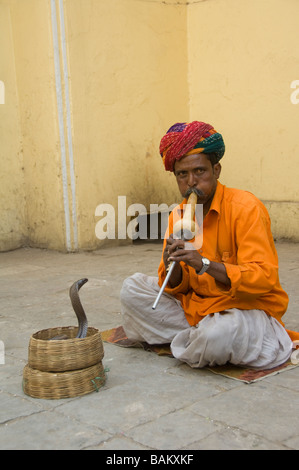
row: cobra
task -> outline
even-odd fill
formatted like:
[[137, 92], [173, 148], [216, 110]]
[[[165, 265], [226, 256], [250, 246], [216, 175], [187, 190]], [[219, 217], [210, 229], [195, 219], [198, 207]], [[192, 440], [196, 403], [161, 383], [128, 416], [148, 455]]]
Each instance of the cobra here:
[[78, 320], [79, 327], [78, 331], [77, 338], [85, 338], [87, 333], [88, 327], [88, 323], [86, 315], [80, 300], [79, 293], [80, 288], [89, 280], [84, 278], [75, 282], [70, 288], [69, 293], [72, 305]]
[[[86, 315], [83, 307], [81, 303], [79, 295], [79, 291], [81, 288], [88, 280], [86, 277], [77, 281], [70, 287], [69, 294], [73, 308], [78, 320], [78, 327], [79, 325], [78, 332], [76, 338], [85, 338], [87, 333], [88, 327], [88, 323]], [[63, 340], [68, 339], [67, 335], [57, 335], [49, 340]]]

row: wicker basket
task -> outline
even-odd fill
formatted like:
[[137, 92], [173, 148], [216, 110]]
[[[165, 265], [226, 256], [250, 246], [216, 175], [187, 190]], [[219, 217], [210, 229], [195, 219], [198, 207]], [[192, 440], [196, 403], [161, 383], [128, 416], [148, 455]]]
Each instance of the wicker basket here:
[[[85, 338], [80, 339], [76, 338], [78, 327], [61, 327], [42, 330], [37, 332], [32, 335], [29, 342], [28, 361], [28, 365], [30, 368], [45, 372], [63, 372], [83, 369], [100, 363], [104, 355], [104, 350], [101, 335], [99, 330], [93, 327], [89, 327]], [[65, 340], [48, 340], [57, 335], [67, 335], [69, 339]]]
[[26, 365], [23, 371], [23, 387], [24, 393], [34, 398], [47, 399], [58, 399], [75, 397], [84, 395], [98, 390], [105, 382], [105, 372], [102, 363], [100, 363], [84, 369], [65, 372], [43, 372], [32, 368]]

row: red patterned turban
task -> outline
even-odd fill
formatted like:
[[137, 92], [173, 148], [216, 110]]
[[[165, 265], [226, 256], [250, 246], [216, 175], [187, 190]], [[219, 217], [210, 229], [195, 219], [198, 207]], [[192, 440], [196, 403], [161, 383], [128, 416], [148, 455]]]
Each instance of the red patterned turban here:
[[218, 161], [223, 157], [225, 150], [224, 142], [222, 136], [209, 124], [197, 121], [194, 121], [190, 123], [177, 123], [170, 128], [161, 140], [160, 145], [160, 153], [163, 159], [163, 162], [167, 171], [174, 171], [174, 167], [175, 161], [179, 160], [183, 157], [188, 155], [200, 153], [213, 153], [217, 156]]

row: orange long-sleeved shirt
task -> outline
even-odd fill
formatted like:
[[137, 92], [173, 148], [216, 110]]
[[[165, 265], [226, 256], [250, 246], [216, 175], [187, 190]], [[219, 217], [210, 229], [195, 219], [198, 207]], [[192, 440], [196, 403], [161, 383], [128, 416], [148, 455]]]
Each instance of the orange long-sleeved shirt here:
[[[203, 222], [203, 243], [199, 253], [212, 261], [224, 263], [232, 287], [227, 288], [219, 283], [207, 273], [198, 276], [193, 268], [181, 262], [182, 272], [182, 282], [174, 288], [167, 287], [164, 291], [171, 294], [180, 301], [190, 326], [195, 325], [206, 315], [231, 308], [248, 309], [260, 309], [274, 317], [283, 325], [281, 318], [288, 308], [288, 296], [280, 285], [278, 271], [278, 258], [271, 231], [269, 215], [264, 205], [252, 194], [245, 191], [229, 188], [218, 182], [215, 194], [210, 209]], [[166, 274], [162, 255], [158, 271], [160, 287], [165, 279]], [[171, 234], [173, 225], [173, 212], [169, 218], [169, 223], [164, 242], [164, 248], [166, 243], [167, 233]], [[186, 203], [186, 199], [177, 207], [181, 211]], [[294, 336], [298, 339], [298, 333]]]

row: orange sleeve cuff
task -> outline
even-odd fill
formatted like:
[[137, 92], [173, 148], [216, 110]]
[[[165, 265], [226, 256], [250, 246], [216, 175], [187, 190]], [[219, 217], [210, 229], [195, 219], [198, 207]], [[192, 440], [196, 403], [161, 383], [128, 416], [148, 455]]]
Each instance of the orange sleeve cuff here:
[[[182, 272], [182, 279], [180, 284], [174, 288], [168, 287], [165, 288], [165, 292], [174, 296], [179, 293], [187, 293], [189, 289], [189, 274], [188, 269], [184, 263], [183, 266], [181, 262]], [[160, 271], [159, 276], [159, 283], [160, 287], [161, 287], [166, 276], [166, 272], [165, 267], [162, 268], [164, 269]]]
[[[232, 286], [228, 289], [220, 289], [221, 291], [227, 295], [232, 297], [236, 297], [236, 293], [241, 283], [242, 278], [241, 277], [241, 267], [238, 265], [223, 263], [226, 269], [226, 271], [227, 275], [230, 280]], [[221, 286], [219, 285], [221, 284], [217, 283], [218, 287]]]

